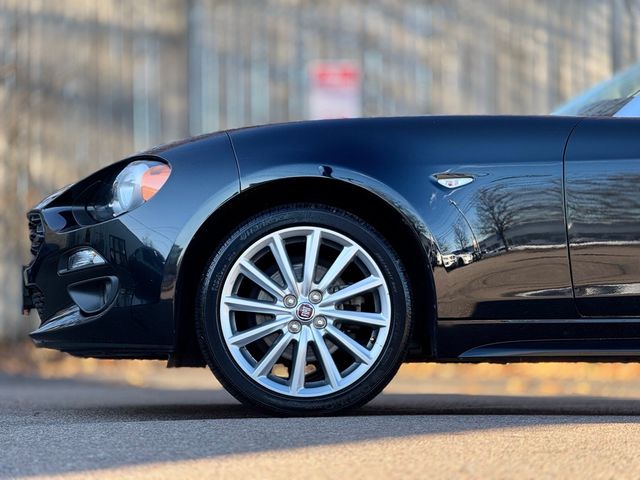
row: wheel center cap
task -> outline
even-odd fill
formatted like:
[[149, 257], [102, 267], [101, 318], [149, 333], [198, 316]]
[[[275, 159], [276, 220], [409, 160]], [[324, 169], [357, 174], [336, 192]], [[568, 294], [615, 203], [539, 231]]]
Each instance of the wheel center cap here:
[[315, 314], [315, 310], [313, 306], [309, 303], [304, 302], [299, 305], [296, 310], [296, 316], [302, 321], [308, 321], [313, 318]]

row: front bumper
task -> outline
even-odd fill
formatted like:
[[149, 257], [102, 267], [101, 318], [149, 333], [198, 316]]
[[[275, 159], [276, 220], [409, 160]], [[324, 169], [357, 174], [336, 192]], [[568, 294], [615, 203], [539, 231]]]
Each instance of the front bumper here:
[[[41, 321], [40, 327], [30, 335], [37, 346], [57, 349], [77, 355], [110, 358], [167, 358], [173, 346], [172, 302], [161, 298], [166, 255], [154, 246], [154, 233], [143, 228], [132, 229], [131, 224], [138, 224], [140, 220], [124, 217], [99, 224], [69, 230], [51, 228], [51, 224], [60, 226], [59, 209], [43, 207], [29, 213], [30, 236], [33, 259], [23, 270], [23, 313], [36, 309]], [[92, 249], [105, 259], [105, 263], [69, 271], [65, 268], [71, 255], [81, 249]]]

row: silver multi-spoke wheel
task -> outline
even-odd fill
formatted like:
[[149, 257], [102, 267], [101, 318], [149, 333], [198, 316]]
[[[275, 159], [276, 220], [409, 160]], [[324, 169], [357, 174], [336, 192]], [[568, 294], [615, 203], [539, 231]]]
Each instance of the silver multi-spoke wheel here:
[[345, 388], [364, 376], [380, 356], [388, 336], [392, 316], [389, 289], [379, 266], [361, 246], [346, 236], [326, 228], [310, 226], [297, 226], [276, 231], [261, 238], [243, 252], [232, 266], [223, 283], [219, 308], [219, 322], [226, 346], [236, 364], [257, 383], [275, 392], [294, 397], [315, 397], [330, 394]]

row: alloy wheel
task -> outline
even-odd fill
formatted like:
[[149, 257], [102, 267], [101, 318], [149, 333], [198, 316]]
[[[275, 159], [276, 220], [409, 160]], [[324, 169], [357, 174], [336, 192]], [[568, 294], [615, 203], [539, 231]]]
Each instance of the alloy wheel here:
[[379, 267], [366, 250], [345, 235], [327, 228], [311, 226], [297, 226], [272, 232], [255, 242], [238, 257], [224, 281], [219, 306], [219, 319], [226, 347], [236, 363], [251, 380], [270, 390], [290, 397], [316, 397], [331, 394], [345, 388], [364, 376], [376, 362], [383, 350], [389, 331], [392, 307], [388, 287]]

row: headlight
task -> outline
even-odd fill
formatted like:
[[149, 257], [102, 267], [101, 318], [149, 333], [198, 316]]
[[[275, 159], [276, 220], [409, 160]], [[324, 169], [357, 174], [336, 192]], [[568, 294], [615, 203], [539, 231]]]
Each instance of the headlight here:
[[91, 205], [87, 206], [90, 213], [97, 221], [103, 221], [133, 210], [152, 198], [163, 187], [171, 172], [171, 168], [166, 164], [161, 162], [148, 160], [140, 160], [129, 163], [116, 177], [110, 188]]

